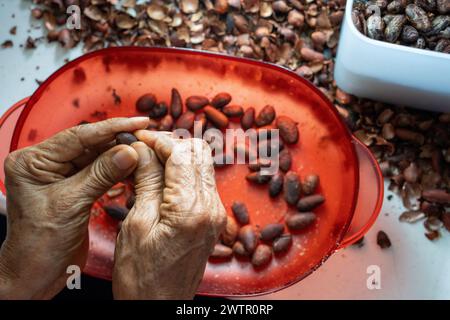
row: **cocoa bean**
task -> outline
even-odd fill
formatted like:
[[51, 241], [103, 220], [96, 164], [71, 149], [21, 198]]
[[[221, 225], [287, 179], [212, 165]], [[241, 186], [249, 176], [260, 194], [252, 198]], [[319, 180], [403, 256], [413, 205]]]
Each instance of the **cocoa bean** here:
[[291, 144], [297, 143], [297, 142], [299, 138], [299, 134], [297, 126], [297, 123], [290, 118], [291, 117], [283, 116], [279, 116], [276, 121], [276, 126], [280, 131], [280, 135], [284, 142]]
[[300, 179], [297, 173], [293, 172], [294, 171], [291, 171], [287, 172], [284, 178], [283, 188], [284, 192], [284, 198], [286, 202], [290, 205], [296, 205], [299, 199], [301, 191], [301, 188]]
[[263, 244], [259, 244], [256, 248], [254, 253], [253, 254], [251, 262], [254, 267], [261, 267], [265, 266], [271, 261], [272, 257], [272, 250], [270, 246]]
[[116, 144], [118, 145], [123, 144], [130, 145], [133, 143], [138, 141], [138, 139], [132, 134], [127, 132], [123, 132], [116, 135]]
[[182, 113], [183, 111], [183, 106], [181, 96], [177, 89], [173, 88], [171, 92], [171, 96], [170, 109], [171, 114], [174, 119], [178, 119]]
[[286, 148], [279, 153], [279, 169], [283, 171], [284, 172], [286, 172], [290, 170], [292, 162], [292, 158], [290, 153], [288, 149]]
[[261, 172], [252, 172], [246, 175], [246, 177], [247, 181], [258, 184], [265, 184], [269, 182], [271, 178], [269, 175], [262, 175]]
[[156, 104], [150, 109], [149, 113], [149, 117], [154, 119], [158, 119], [164, 117], [168, 112], [168, 107], [166, 103], [165, 102], [161, 102]]
[[189, 110], [194, 111], [200, 110], [202, 108], [208, 105], [209, 103], [209, 99], [203, 96], [191, 96], [186, 99], [186, 106]]
[[276, 114], [274, 107], [270, 105], [266, 105], [258, 114], [255, 120], [256, 127], [260, 127], [268, 125], [272, 123], [275, 118]]
[[297, 203], [297, 210], [301, 212], [306, 212], [314, 209], [325, 201], [325, 199], [323, 195], [317, 194], [315, 195], [311, 195], [301, 198]]
[[227, 105], [222, 108], [222, 112], [228, 117], [241, 117], [244, 113], [243, 109], [241, 106], [237, 105]]
[[227, 216], [227, 220], [225, 228], [221, 235], [222, 241], [225, 245], [232, 246], [234, 243], [237, 237], [239, 231], [239, 227], [234, 218]]
[[274, 197], [278, 196], [281, 192], [283, 188], [283, 182], [284, 178], [282, 174], [283, 173], [277, 172], [276, 174], [271, 177], [269, 184], [269, 196], [273, 198]]
[[142, 112], [147, 112], [151, 110], [156, 103], [156, 98], [154, 94], [150, 94], [150, 93], [142, 96], [138, 99], [136, 103], [136, 107], [137, 111]]
[[244, 257], [246, 257], [250, 255], [251, 254], [247, 251], [246, 250], [244, 246], [241, 241], [236, 241], [234, 244], [232, 249], [234, 254], [237, 256]]
[[176, 124], [176, 128], [184, 129], [189, 130], [193, 127], [194, 123], [195, 115], [196, 114], [190, 111], [186, 111], [177, 119]]
[[428, 32], [431, 28], [431, 23], [426, 12], [420, 7], [415, 4], [409, 4], [405, 9], [405, 13], [408, 18], [408, 19], [412, 25], [413, 26], [418, 30], [424, 32]]
[[104, 210], [110, 217], [120, 221], [122, 221], [127, 217], [128, 213], [128, 209], [125, 208], [120, 206], [114, 205], [110, 205], [112, 206], [104, 206], [103, 208]]
[[292, 244], [292, 236], [289, 234], [284, 234], [274, 240], [272, 245], [273, 251], [276, 255], [279, 254], [286, 252], [291, 246]]
[[243, 245], [246, 251], [250, 253], [253, 253], [257, 245], [258, 239], [256, 233], [251, 225], [245, 225], [239, 230], [238, 237], [239, 241], [242, 242]]
[[211, 104], [213, 106], [216, 108], [220, 108], [219, 109], [224, 107], [230, 102], [232, 98], [230, 94], [225, 92], [223, 92], [218, 94], [212, 99]]
[[229, 247], [226, 246], [222, 244], [216, 244], [213, 251], [210, 256], [210, 257], [220, 259], [229, 259], [231, 258], [233, 254], [233, 250]]
[[172, 116], [169, 114], [168, 114], [162, 118], [159, 124], [158, 129], [160, 131], [172, 131], [173, 126], [174, 122]]
[[391, 247], [391, 242], [387, 234], [383, 231], [379, 231], [377, 234], [377, 243], [380, 247], [381, 249], [385, 249]]
[[296, 230], [294, 231], [302, 230], [310, 226], [314, 223], [316, 219], [316, 215], [312, 212], [304, 212], [302, 213], [292, 214], [287, 217], [286, 219], [286, 223], [287, 227], [291, 230]]
[[318, 186], [320, 182], [319, 176], [315, 174], [308, 174], [304, 179], [302, 183], [302, 190], [303, 194], [308, 195], [310, 195], [314, 193]]
[[242, 202], [238, 201], [234, 201], [231, 207], [233, 213], [238, 223], [242, 225], [245, 225], [249, 223], [249, 216], [248, 211], [246, 205]]
[[241, 119], [241, 125], [244, 130], [246, 130], [252, 127], [255, 119], [255, 109], [252, 107], [246, 109]]
[[270, 241], [278, 237], [283, 233], [284, 229], [284, 228], [283, 224], [279, 223], [272, 223], [274, 224], [269, 224], [265, 226], [265, 227], [261, 229], [260, 236], [261, 240], [266, 241]]
[[431, 189], [427, 190], [422, 191], [422, 197], [426, 200], [430, 202], [433, 202], [445, 204], [450, 204], [450, 193], [449, 193], [442, 189]]
[[228, 125], [229, 120], [228, 120], [227, 116], [217, 109], [214, 109], [216, 108], [209, 106], [204, 107], [204, 111], [208, 120], [212, 122], [217, 128], [222, 129], [226, 128]]

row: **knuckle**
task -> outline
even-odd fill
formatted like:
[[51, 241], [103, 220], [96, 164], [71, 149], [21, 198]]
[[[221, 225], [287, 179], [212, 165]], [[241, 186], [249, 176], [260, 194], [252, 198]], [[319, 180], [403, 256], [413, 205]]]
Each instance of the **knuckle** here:
[[96, 182], [99, 183], [100, 187], [106, 187], [108, 186], [115, 181], [115, 176], [114, 172], [111, 167], [107, 165], [104, 161], [95, 161], [92, 167], [92, 172], [91, 172], [94, 177]]

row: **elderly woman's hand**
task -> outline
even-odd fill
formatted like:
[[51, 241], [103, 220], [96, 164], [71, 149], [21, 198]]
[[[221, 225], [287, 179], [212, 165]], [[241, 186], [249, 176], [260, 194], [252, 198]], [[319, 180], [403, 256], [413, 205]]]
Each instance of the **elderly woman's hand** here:
[[213, 165], [210, 148], [203, 140], [195, 139], [180, 140], [171, 138], [169, 133], [142, 131], [135, 133], [140, 141], [132, 144], [139, 156], [139, 163], [135, 172], [135, 181], [136, 201], [123, 224], [117, 240], [113, 278], [113, 290], [115, 298], [122, 299], [192, 299], [202, 278], [208, 258], [224, 226], [226, 214], [216, 188]]
[[8, 219], [8, 230], [7, 237], [0, 251], [0, 299], [13, 298], [51, 298], [65, 286], [67, 275], [66, 270], [69, 265], [77, 265], [82, 269], [86, 261], [88, 245], [88, 226], [90, 209], [94, 201], [115, 184], [131, 174], [136, 167], [138, 160], [138, 155], [134, 149], [125, 145], [114, 146], [115, 135], [122, 131], [132, 132], [139, 129], [144, 129], [148, 124], [148, 118], [115, 118], [93, 124], [88, 124], [68, 129], [41, 143], [12, 153], [8, 157], [5, 163]]

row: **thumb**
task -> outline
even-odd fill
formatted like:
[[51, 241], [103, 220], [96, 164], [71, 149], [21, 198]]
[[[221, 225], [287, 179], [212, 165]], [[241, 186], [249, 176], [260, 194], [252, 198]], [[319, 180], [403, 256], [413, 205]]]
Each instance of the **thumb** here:
[[142, 142], [136, 142], [132, 144], [132, 146], [138, 154], [139, 159], [137, 167], [134, 174], [135, 178], [135, 187], [136, 199], [135, 204], [125, 220], [133, 220], [138, 221], [150, 229], [159, 221], [159, 209], [162, 201], [164, 184], [164, 173], [163, 168], [155, 152], [144, 143]]
[[84, 198], [89, 201], [95, 201], [117, 183], [123, 180], [133, 172], [138, 162], [138, 155], [134, 149], [126, 145], [118, 145], [100, 155], [94, 162], [72, 177], [76, 181], [75, 185], [78, 190], [74, 190], [82, 193]]

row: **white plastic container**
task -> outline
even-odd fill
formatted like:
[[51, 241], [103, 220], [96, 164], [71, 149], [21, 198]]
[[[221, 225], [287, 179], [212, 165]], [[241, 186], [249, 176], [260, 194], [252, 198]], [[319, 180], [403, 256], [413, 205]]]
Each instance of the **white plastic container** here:
[[427, 110], [450, 112], [450, 54], [441, 53], [373, 40], [365, 36], [358, 31], [352, 22], [351, 15], [354, 0], [347, 0], [345, 15], [342, 27], [334, 74], [337, 85], [343, 90], [357, 96], [399, 105], [414, 107]]

